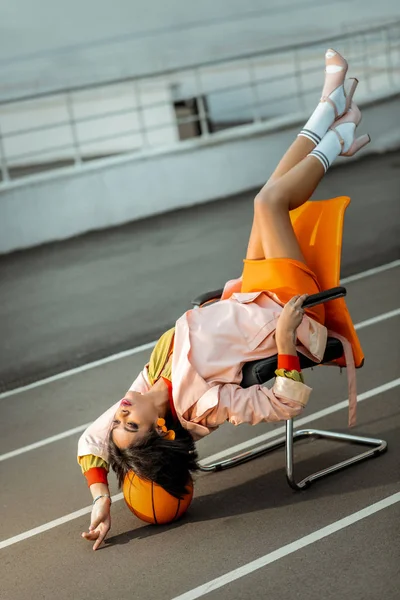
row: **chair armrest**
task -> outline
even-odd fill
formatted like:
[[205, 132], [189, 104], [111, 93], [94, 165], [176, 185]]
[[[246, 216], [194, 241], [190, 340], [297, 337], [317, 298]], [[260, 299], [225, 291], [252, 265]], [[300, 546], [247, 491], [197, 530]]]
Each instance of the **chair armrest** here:
[[311, 295], [304, 301], [303, 306], [305, 308], [309, 308], [316, 305], [329, 301], [342, 297], [346, 296], [347, 292], [346, 288], [339, 286], [322, 291], [316, 294]]
[[221, 297], [223, 292], [223, 288], [220, 289], [204, 293], [196, 297], [191, 303], [194, 307], [199, 307], [203, 304], [212, 300], [219, 300]]
[[[339, 298], [345, 296], [347, 292], [345, 287], [335, 287], [309, 296], [303, 304], [305, 308], [314, 306], [318, 304]], [[223, 292], [223, 288], [213, 291], [207, 292], [196, 297], [191, 303], [194, 307], [198, 307], [212, 300], [216, 301], [220, 299]]]

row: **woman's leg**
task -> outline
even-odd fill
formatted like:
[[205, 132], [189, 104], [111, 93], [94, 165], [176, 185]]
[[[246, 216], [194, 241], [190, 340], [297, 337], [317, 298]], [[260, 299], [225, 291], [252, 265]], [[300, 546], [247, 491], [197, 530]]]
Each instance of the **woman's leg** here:
[[[325, 55], [325, 80], [322, 92], [322, 100], [306, 125], [284, 155], [273, 173], [260, 193], [264, 193], [265, 189], [275, 182], [298, 164], [315, 148], [316, 144], [321, 136], [314, 132], [316, 121], [323, 129], [330, 127], [338, 113], [346, 109], [346, 100], [342, 87], [348, 66], [344, 58], [330, 48]], [[263, 248], [261, 232], [258, 226], [258, 220], [255, 213], [246, 256], [249, 259], [262, 259], [266, 257]], [[349, 95], [349, 101], [355, 90], [355, 87]]]
[[277, 180], [261, 190], [255, 199], [254, 207], [255, 221], [260, 237], [260, 241], [265, 258], [290, 258], [305, 262], [297, 239], [292, 226], [289, 212], [297, 208], [309, 199], [328, 168], [339, 154], [351, 156], [370, 141], [369, 136], [365, 135], [355, 140], [355, 130], [361, 119], [361, 113], [356, 105], [352, 104], [350, 110], [335, 123], [309, 155]]
[[[256, 197], [254, 203], [254, 221], [260, 240], [260, 245], [262, 249], [262, 258], [291, 258], [305, 263], [305, 261], [291, 223], [289, 212], [300, 206], [309, 199], [325, 173], [323, 165], [312, 156], [308, 156], [272, 184], [265, 186]], [[258, 256], [247, 256], [247, 258], [261, 258]]]
[[[266, 194], [269, 187], [276, 181], [291, 170], [304, 159], [315, 148], [315, 144], [307, 138], [298, 136], [283, 157], [272, 175], [259, 194]], [[249, 239], [246, 257], [248, 259], [263, 259], [267, 257], [265, 253], [262, 241], [263, 235], [260, 229], [259, 222], [259, 217], [257, 213], [255, 205], [252, 227]], [[305, 260], [303, 258], [297, 260]]]

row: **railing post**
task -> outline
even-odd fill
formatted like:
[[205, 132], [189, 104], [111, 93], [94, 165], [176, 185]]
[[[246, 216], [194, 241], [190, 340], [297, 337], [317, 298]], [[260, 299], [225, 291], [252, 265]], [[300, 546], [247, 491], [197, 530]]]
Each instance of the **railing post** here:
[[254, 66], [251, 58], [248, 63], [248, 68], [250, 83], [250, 88], [252, 92], [253, 100], [253, 123], [259, 123], [262, 121], [260, 113], [260, 106], [261, 104], [257, 86], [257, 81], [255, 77]]
[[392, 59], [392, 54], [391, 56], [392, 50], [391, 45], [388, 28], [382, 30], [384, 38], [385, 52], [386, 56], [387, 72], [389, 85], [393, 88], [394, 86], [394, 69]]
[[73, 148], [74, 154], [75, 165], [81, 165], [82, 159], [80, 153], [79, 142], [76, 125], [73, 108], [72, 98], [70, 92], [66, 92], [66, 103], [69, 119], [73, 144]]
[[296, 91], [299, 103], [299, 106], [301, 110], [305, 111], [306, 109], [303, 87], [301, 72], [301, 62], [299, 56], [298, 50], [294, 50], [293, 53], [294, 73], [296, 84]]
[[0, 128], [0, 168], [2, 179], [3, 182], [7, 182], [10, 180], [9, 171], [7, 166], [5, 150], [3, 140], [2, 134]]
[[149, 146], [149, 142], [146, 129], [146, 125], [144, 116], [144, 112], [142, 102], [140, 87], [137, 81], [133, 79], [133, 85], [136, 102], [137, 112], [139, 124], [139, 130], [141, 134], [142, 138], [142, 146], [145, 147]]
[[207, 113], [202, 91], [202, 87], [200, 75], [198, 69], [194, 69], [195, 82], [196, 88], [196, 99], [199, 116], [199, 120], [201, 135], [205, 137], [210, 134], [208, 123]]
[[370, 73], [368, 55], [368, 44], [366, 38], [366, 34], [361, 34], [362, 43], [362, 47], [363, 53], [362, 51], [363, 59], [363, 67], [367, 90], [370, 92], [373, 90], [371, 88]]

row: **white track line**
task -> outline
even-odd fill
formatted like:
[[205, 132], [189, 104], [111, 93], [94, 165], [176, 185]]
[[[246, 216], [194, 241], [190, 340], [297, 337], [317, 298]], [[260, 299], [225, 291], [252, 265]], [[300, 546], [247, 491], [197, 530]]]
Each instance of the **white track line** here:
[[[0, 549], [5, 548], [19, 542], [49, 530], [63, 524], [90, 513], [93, 507], [89, 506], [37, 527], [0, 542]], [[235, 452], [246, 448], [259, 442], [283, 433], [286, 428], [280, 427], [264, 435], [227, 449], [222, 452], [203, 459], [207, 463], [228, 456]], [[348, 406], [348, 399], [329, 408], [310, 415], [301, 419], [296, 420], [296, 425], [302, 425], [338, 411]], [[362, 401], [389, 390], [400, 385], [400, 378], [399, 378], [361, 394], [358, 398], [358, 402]], [[117, 502], [123, 498], [123, 494], [121, 493], [112, 497], [113, 502]]]
[[[0, 462], [17, 456], [36, 449], [51, 443], [53, 443], [70, 436], [74, 435], [83, 431], [91, 424], [86, 422], [86, 424], [78, 426], [74, 428], [58, 434], [49, 437], [39, 441], [1, 455], [0, 456]], [[400, 315], [400, 309], [395, 309], [395, 310], [385, 313], [361, 322], [355, 325], [355, 329], [358, 330], [396, 316]]]
[[[152, 349], [157, 342], [154, 341], [98, 360], [57, 374], [53, 376], [37, 381], [28, 385], [17, 388], [0, 394], [0, 399], [6, 398], [16, 394], [21, 393], [58, 380], [89, 370], [120, 359], [125, 358], [146, 350]], [[361, 272], [343, 279], [340, 283], [345, 284], [365, 278], [400, 266], [400, 260], [397, 260], [378, 267]]]
[[53, 443], [70, 436], [74, 435], [83, 431], [92, 423], [87, 423], [77, 427], [44, 439], [26, 446], [4, 454], [0, 455], [0, 462], [39, 448], [48, 444]]
[[400, 501], [400, 492], [398, 492], [341, 519], [333, 523], [282, 547], [238, 568], [227, 573], [172, 599], [173, 600], [195, 600], [205, 595], [252, 573], [299, 550], [327, 537], [343, 529], [393, 505]]
[[359, 280], [367, 277], [372, 276], [393, 268], [400, 267], [400, 259], [371, 269], [346, 277], [341, 280], [341, 284], [345, 284]]
[[393, 310], [371, 318], [357, 324], [355, 324], [355, 330], [359, 330], [382, 321], [395, 317], [400, 315], [400, 308]]
[[20, 393], [66, 378], [103, 365], [112, 362], [116, 361], [153, 348], [157, 342], [153, 341], [131, 349], [118, 353], [78, 367], [59, 373], [55, 375], [32, 383], [0, 394], [0, 399], [6, 398], [14, 395]]
[[[10, 546], [14, 544], [32, 537], [73, 520], [85, 515], [91, 513], [92, 506], [89, 506], [49, 522], [45, 524], [8, 539], [0, 542], [0, 549]], [[123, 498], [123, 494], [121, 493], [111, 497], [113, 502], [121, 500]]]

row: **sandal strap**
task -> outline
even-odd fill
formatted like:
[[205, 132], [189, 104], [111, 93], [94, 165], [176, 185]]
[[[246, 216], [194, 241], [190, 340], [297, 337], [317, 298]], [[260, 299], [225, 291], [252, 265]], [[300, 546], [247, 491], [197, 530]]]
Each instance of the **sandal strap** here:
[[345, 141], [338, 131], [335, 128], [331, 127], [330, 130], [334, 132], [337, 136], [339, 140], [342, 150], [345, 144]]
[[332, 99], [328, 96], [323, 96], [322, 98], [321, 96], [320, 102], [328, 102], [333, 107], [335, 116], [335, 121], [339, 116], [338, 111], [336, 105]]

